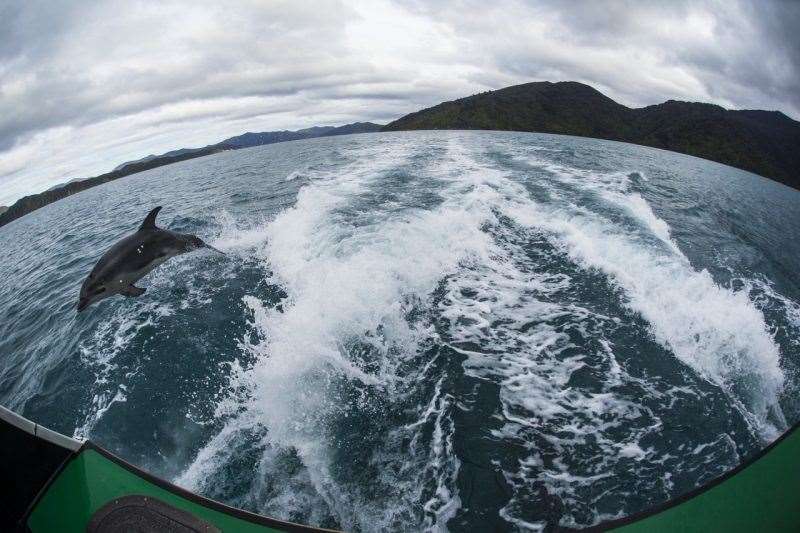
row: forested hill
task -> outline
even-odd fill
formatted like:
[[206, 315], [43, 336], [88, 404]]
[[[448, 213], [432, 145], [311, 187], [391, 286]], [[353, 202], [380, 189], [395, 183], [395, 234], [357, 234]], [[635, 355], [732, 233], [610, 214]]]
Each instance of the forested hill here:
[[383, 131], [431, 129], [476, 129], [526, 131], [574, 135], [622, 141], [660, 148], [701, 157], [753, 172], [800, 189], [800, 123], [777, 111], [729, 110], [716, 105], [671, 100], [661, 104], [640, 108], [629, 108], [616, 102], [590, 86], [576, 82], [534, 82], [479, 94], [443, 103], [405, 116], [385, 126]]

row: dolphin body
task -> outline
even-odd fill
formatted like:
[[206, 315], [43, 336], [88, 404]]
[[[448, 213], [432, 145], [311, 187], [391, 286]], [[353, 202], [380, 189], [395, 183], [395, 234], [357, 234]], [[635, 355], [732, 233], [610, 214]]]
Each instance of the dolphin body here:
[[184, 234], [158, 228], [154, 223], [161, 206], [153, 209], [146, 217], [137, 232], [124, 238], [112, 246], [99, 260], [81, 287], [77, 311], [81, 312], [92, 304], [116, 294], [121, 294], [127, 297], [137, 297], [142, 295], [146, 289], [134, 286], [136, 282], [170, 258], [202, 248], [208, 248], [220, 253], [224, 253], [210, 246], [194, 235]]

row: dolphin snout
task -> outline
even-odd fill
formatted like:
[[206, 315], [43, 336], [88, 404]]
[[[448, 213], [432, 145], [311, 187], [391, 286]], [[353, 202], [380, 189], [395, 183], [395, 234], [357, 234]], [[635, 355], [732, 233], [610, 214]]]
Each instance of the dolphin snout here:
[[226, 253], [212, 246], [205, 243], [204, 242], [204, 247], [221, 254], [223, 255], [227, 255]]
[[89, 300], [86, 298], [80, 298], [77, 305], [77, 312], [80, 312], [84, 310], [89, 304]]
[[206, 248], [221, 254], [224, 255], [228, 255], [222, 251], [212, 246], [205, 242], [197, 236], [190, 235], [188, 236], [190, 244], [196, 249]]

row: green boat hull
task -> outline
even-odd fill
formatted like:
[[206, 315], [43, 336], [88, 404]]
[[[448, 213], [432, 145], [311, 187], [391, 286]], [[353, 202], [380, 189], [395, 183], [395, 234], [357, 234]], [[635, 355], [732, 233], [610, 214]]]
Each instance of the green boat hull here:
[[[30, 531], [34, 533], [64, 532], [157, 531], [218, 531], [251, 533], [323, 530], [270, 518], [233, 508], [190, 492], [142, 471], [91, 442], [82, 443], [50, 431], [0, 407], [0, 441], [3, 454], [0, 458], [0, 473], [6, 481], [5, 493], [1, 495], [9, 504], [0, 516], [0, 530]], [[800, 531], [800, 428], [799, 424], [759, 453], [728, 473], [695, 490], [648, 511], [588, 528], [593, 531], [613, 530], [628, 533], [649, 532], [705, 532]]]
[[27, 520], [28, 526], [32, 532], [85, 531], [93, 516], [106, 505], [131, 495], [149, 497], [186, 512], [207, 524], [211, 524], [220, 530], [247, 533], [257, 533], [291, 531], [306, 531], [311, 528], [270, 519], [225, 506], [148, 476], [99, 449], [89, 445], [68, 462], [34, 507]]

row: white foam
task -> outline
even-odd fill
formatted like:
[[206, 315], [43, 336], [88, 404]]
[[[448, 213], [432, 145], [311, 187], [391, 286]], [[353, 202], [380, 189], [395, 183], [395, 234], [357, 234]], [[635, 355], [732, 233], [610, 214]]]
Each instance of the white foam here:
[[738, 277], [732, 281], [739, 285], [741, 290], [746, 291], [757, 307], [762, 310], [778, 310], [781, 316], [785, 318], [785, 323], [783, 327], [787, 329], [787, 341], [796, 346], [800, 346], [800, 304], [778, 292], [771, 281], [761, 278], [750, 279]]
[[769, 329], [762, 313], [749, 298], [746, 291], [736, 291], [719, 286], [707, 271], [694, 269], [671, 238], [668, 225], [656, 216], [639, 194], [621, 192], [622, 188], [616, 182], [606, 190], [603, 185], [611, 180], [599, 179], [592, 183], [603, 197], [626, 208], [669, 248], [660, 250], [651, 246], [636, 232], [627, 231], [596, 213], [566, 201], [561, 204], [532, 204], [523, 209], [514, 206], [512, 215], [518, 223], [548, 232], [554, 245], [561, 247], [575, 262], [602, 271], [624, 292], [629, 306], [647, 320], [656, 339], [700, 375], [727, 391], [732, 399], [743, 404], [743, 412], [757, 432], [766, 440], [773, 439], [786, 424], [777, 401], [785, 381], [780, 365], [780, 350]]
[[[615, 360], [612, 346], [601, 338], [602, 349], [596, 354], [564, 355], [569, 351], [575, 352], [577, 348], [571, 341], [568, 328], [582, 330], [587, 338], [601, 336], [598, 325], [615, 326], [615, 320], [562, 300], [557, 295], [570, 289], [571, 279], [566, 274], [536, 273], [534, 259], [528, 259], [520, 244], [513, 244], [513, 235], [505, 234], [493, 245], [486, 261], [474, 261], [457, 276], [449, 277], [445, 296], [441, 302], [440, 315], [450, 320], [451, 347], [467, 357], [464, 366], [468, 375], [497, 384], [500, 388], [502, 427], [491, 432], [499, 442], [530, 442], [531, 450], [535, 449], [530, 433], [540, 434], [567, 458], [589, 453], [598, 457], [594, 468], [605, 473], [589, 475], [572, 472], [564, 465], [546, 466], [535, 452], [521, 461], [517, 470], [503, 472], [514, 490], [511, 500], [501, 511], [501, 516], [523, 530], [543, 530], [546, 525], [524, 519], [528, 486], [545, 485], [550, 493], [560, 496], [565, 505], [564, 524], [587, 525], [571, 514], [591, 507], [587, 489], [608, 476], [616, 461], [638, 448], [638, 439], [656, 428], [639, 429], [633, 421], [650, 415], [647, 408], [631, 399], [614, 393], [613, 388], [622, 383], [633, 381]], [[608, 369], [602, 390], [592, 391], [568, 386], [573, 374], [584, 368], [590, 356], [601, 358]], [[629, 439], [620, 446], [605, 433], [627, 433]], [[516, 190], [516, 185], [496, 183], [510, 193]], [[496, 226], [495, 231], [511, 231]], [[479, 346], [481, 350], [462, 347]], [[508, 207], [504, 202], [498, 209]]]
[[[243, 344], [257, 362], [245, 374], [249, 399], [236, 399], [236, 410], [248, 412], [248, 417], [234, 416], [220, 435], [205, 446], [191, 466], [177, 480], [184, 486], [197, 487], [214, 472], [230, 436], [244, 425], [257, 424], [266, 428], [269, 445], [294, 449], [308, 470], [310, 482], [344, 526], [374, 531], [398, 522], [407, 511], [400, 501], [373, 502], [342, 491], [332, 479], [325, 430], [329, 421], [342, 415], [334, 392], [340, 378], [390, 394], [402, 385], [395, 370], [402, 358], [415, 355], [419, 341], [431, 332], [417, 329], [405, 319], [409, 303], [427, 298], [445, 274], [454, 271], [464, 258], [484, 253], [488, 239], [480, 228], [491, 214], [483, 197], [496, 194], [488, 189], [476, 190], [430, 211], [412, 209], [351, 214], [345, 208], [382, 176], [382, 172], [403, 164], [405, 155], [395, 151], [378, 159], [366, 153], [360, 164], [341, 169], [337, 175], [316, 181], [300, 191], [296, 204], [263, 227], [262, 243], [254, 253], [268, 263], [273, 282], [279, 283], [289, 295], [281, 313], [265, 306], [255, 297], [245, 298], [257, 335]], [[436, 491], [421, 504], [428, 529], [440, 527], [461, 505], [453, 483], [458, 467], [453, 461], [449, 414], [451, 400], [442, 396], [436, 406], [435, 430], [423, 464], [438, 479]], [[349, 357], [346, 347], [354, 338], [371, 343], [381, 359], [376, 370], [368, 371]], [[381, 331], [377, 337], [365, 338], [365, 333]], [[404, 509], [395, 513], [386, 510], [391, 507]]]
[[[621, 210], [637, 224], [624, 226], [589, 209], [568, 191], [550, 191], [550, 204], [537, 203], [507, 180], [495, 180], [491, 185], [514, 199], [494, 208], [524, 227], [544, 232], [551, 243], [585, 268], [601, 271], [622, 290], [628, 305], [647, 320], [657, 340], [700, 375], [726, 391], [759, 436], [768, 441], [785, 425], [777, 402], [783, 382], [779, 351], [762, 315], [745, 292], [726, 289], [715, 283], [708, 272], [695, 270], [671, 236], [669, 225], [658, 217], [640, 194], [629, 191], [629, 177], [619, 173], [600, 175], [548, 163], [547, 170], [582, 194], [590, 193], [610, 211]], [[614, 394], [614, 387], [624, 382], [637, 383], [653, 397], [663, 396], [643, 380], [628, 375], [617, 363], [612, 346], [597, 329], [585, 336], [599, 338], [603, 350], [593, 355], [603, 358], [608, 368], [603, 391], [593, 392], [567, 387], [570, 377], [584, 366], [583, 356], [561, 357], [565, 350], [574, 348], [565, 332], [550, 325], [550, 317], [568, 317], [573, 327], [585, 329], [590, 323], [611, 325], [614, 320], [559, 303], [554, 295], [570, 287], [566, 275], [531, 274], [532, 267], [518, 262], [526, 254], [509, 244], [504, 249], [492, 248], [487, 262], [472, 264], [472, 271], [450, 279], [441, 315], [450, 319], [457, 350], [466, 355], [466, 370], [476, 377], [500, 383], [505, 427], [492, 433], [501, 440], [528, 439], [528, 432], [550, 427], [543, 437], [569, 457], [593, 438], [599, 450], [599, 470], [609, 471], [618, 459], [640, 462], [664, 460], [639, 444], [642, 437], [659, 429], [660, 419], [639, 401]], [[504, 473], [516, 492], [500, 515], [523, 529], [541, 529], [544, 525], [523, 520], [526, 487], [543, 483], [551, 494], [558, 495], [567, 508], [560, 525], [578, 527], [615, 517], [595, 512], [589, 522], [572, 514], [591, 505], [592, 493], [579, 488], [597, 484], [606, 474], [577, 474], [564, 465], [549, 468], [533, 455], [522, 461], [518, 470]], [[630, 431], [626, 440], [618, 441], [603, 436], [607, 430]], [[490, 348], [479, 352], [459, 348], [464, 342]], [[646, 416], [654, 419], [651, 426], [638, 430], [636, 422]], [[653, 236], [662, 245], [654, 246]]]
[[[562, 525], [577, 526], [605, 518], [580, 496], [607, 478], [616, 461], [660, 461], [640, 438], [658, 430], [659, 418], [639, 401], [615, 392], [616, 386], [634, 383], [649, 392], [647, 381], [630, 376], [615, 358], [614, 346], [603, 337], [603, 328], [614, 328], [615, 320], [558, 298], [573, 282], [568, 275], [538, 271], [501, 217], [508, 217], [528, 236], [541, 233], [566, 256], [585, 269], [601, 271], [619, 289], [627, 304], [650, 324], [654, 338], [691, 369], [728, 393], [761, 436], [769, 438], [781, 424], [777, 398], [783, 383], [778, 351], [761, 314], [744, 292], [719, 287], [707, 272], [695, 270], [672, 238], [669, 227], [638, 193], [631, 192], [625, 174], [599, 175], [550, 164], [555, 177], [623, 212], [636, 224], [623, 228], [555, 190], [548, 204], [533, 201], [523, 184], [478, 159], [453, 137], [442, 158], [420, 172], [436, 183], [441, 202], [426, 209], [404, 207], [402, 199], [384, 207], [365, 204], [362, 199], [391, 183], [393, 170], [406, 165], [419, 147], [398, 142], [362, 148], [350, 162], [327, 173], [323, 169], [300, 190], [296, 204], [273, 218], [242, 228], [230, 220], [218, 241], [238, 254], [262, 261], [270, 282], [279, 284], [288, 295], [279, 310], [251, 295], [244, 299], [252, 331], [240, 343], [254, 365], [231, 372], [230, 393], [218, 406], [216, 414], [224, 429], [204, 446], [177, 482], [195, 490], [206, 488], [231, 459], [234, 446], [247, 432], [263, 433], [263, 453], [250, 495], [258, 508], [280, 511], [277, 502], [303, 513], [322, 502], [345, 530], [443, 529], [463, 504], [455, 483], [461, 465], [453, 449], [455, 400], [429, 372], [433, 362], [422, 362], [410, 376], [398, 370], [437, 338], [431, 327], [408, 318], [410, 310], [426, 305], [438, 287], [446, 293], [435, 313], [448, 322], [452, 348], [464, 355], [466, 375], [499, 385], [502, 427], [493, 431], [494, 438], [526, 442], [533, 431], [555, 449], [568, 453], [590, 441], [600, 455], [594, 472], [572, 468], [563, 462], [545, 462], [534, 450], [504, 475], [515, 492], [500, 514], [519, 528], [537, 530], [546, 526], [524, 519], [525, 490], [538, 483], [585, 515], [565, 513]], [[341, 400], [342, 384], [360, 392], [358, 410], [370, 413], [370, 397], [396, 403], [426, 379], [437, 384], [413, 421], [391, 430], [370, 464], [384, 465], [374, 482], [392, 490], [362, 494], [359, 487], [342, 486], [331, 463], [336, 444], [330, 425], [351, 415]], [[297, 454], [305, 469], [293, 478], [292, 491], [265, 497], [277, 460], [287, 449]], [[599, 390], [582, 390], [566, 384], [592, 360], [608, 371]], [[599, 342], [597, 350], [578, 353], [561, 321]], [[350, 351], [355, 344], [367, 345], [375, 359], [367, 364]], [[605, 435], [626, 430], [622, 441]], [[648, 428], [632, 423], [647, 418]], [[540, 431], [544, 424], [559, 431]], [[322, 520], [322, 512], [308, 520]]]
[[140, 333], [143, 329], [154, 326], [163, 318], [174, 313], [170, 306], [155, 302], [142, 302], [133, 307], [121, 307], [115, 310], [112, 316], [107, 320], [100, 323], [90, 338], [78, 346], [83, 363], [94, 371], [95, 381], [91, 386], [93, 390], [91, 403], [86, 410], [83, 422], [73, 432], [73, 438], [84, 439], [89, 438], [92, 429], [113, 404], [126, 401], [127, 387], [125, 383], [137, 372], [136, 368], [127, 368], [125, 374], [117, 375], [117, 357]]

